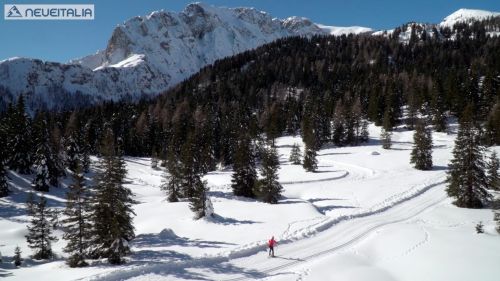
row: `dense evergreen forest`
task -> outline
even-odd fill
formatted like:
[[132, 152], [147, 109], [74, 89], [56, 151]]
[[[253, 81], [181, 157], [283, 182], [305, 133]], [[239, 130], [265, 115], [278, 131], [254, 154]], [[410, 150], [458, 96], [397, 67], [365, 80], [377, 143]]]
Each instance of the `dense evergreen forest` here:
[[[329, 142], [339, 145], [354, 145], [368, 138], [363, 132], [366, 120], [372, 121], [390, 131], [395, 125], [404, 124], [412, 130], [419, 116], [430, 116], [435, 130], [446, 131], [446, 117], [459, 116], [467, 105], [472, 103], [475, 120], [484, 127], [483, 141], [486, 145], [500, 144], [500, 103], [498, 97], [500, 81], [500, 37], [486, 36], [486, 29], [498, 29], [500, 25], [498, 18], [471, 25], [458, 24], [452, 29], [435, 30], [440, 36], [414, 32], [408, 42], [401, 43], [397, 38], [397, 32], [390, 36], [353, 35], [336, 37], [324, 36], [309, 38], [286, 38], [236, 56], [218, 61], [157, 98], [137, 103], [114, 103], [63, 113], [37, 113], [32, 120], [25, 116], [21, 99], [17, 105], [10, 105], [2, 115], [3, 141], [12, 144], [4, 157], [25, 174], [35, 159], [35, 146], [46, 137], [35, 137], [39, 134], [50, 134], [51, 150], [69, 149], [68, 154], [78, 154], [78, 150], [86, 150], [92, 154], [98, 154], [105, 127], [110, 127], [124, 154], [132, 156], [154, 156], [165, 160], [171, 152], [178, 158], [184, 146], [196, 148], [197, 166], [203, 172], [214, 169], [217, 164], [233, 165], [238, 138], [244, 131], [252, 140], [264, 134], [271, 140], [286, 133], [308, 135], [309, 128], [313, 134], [308, 143], [317, 148]], [[40, 128], [40, 123], [45, 124], [47, 132]]]
[[[277, 203], [282, 188], [277, 179], [279, 160], [274, 141], [279, 136], [301, 134], [306, 147], [302, 162], [300, 148], [296, 145], [290, 159], [296, 164], [302, 163], [307, 172], [317, 169], [316, 151], [326, 144], [338, 146], [356, 145], [368, 141], [368, 121], [383, 126], [383, 148], [390, 148], [390, 132], [398, 125], [417, 132], [411, 161], [418, 170], [432, 169], [432, 141], [430, 129], [446, 132], [449, 118], [457, 117], [460, 123], [459, 136], [451, 165], [449, 195], [457, 197], [457, 206], [482, 207], [482, 202], [490, 198], [484, 187], [498, 187], [498, 160], [492, 156], [490, 178], [486, 180], [484, 172], [471, 176], [482, 181], [467, 194], [460, 189], [466, 185], [461, 164], [464, 150], [476, 149], [477, 159], [472, 170], [485, 170], [481, 145], [500, 145], [500, 36], [487, 36], [486, 30], [500, 30], [500, 18], [470, 25], [458, 24], [452, 29], [435, 30], [432, 35], [422, 31], [412, 33], [409, 42], [399, 42], [398, 31], [388, 36], [365, 35], [301, 37], [286, 38], [217, 62], [156, 98], [135, 103], [110, 103], [68, 112], [37, 112], [33, 117], [26, 113], [23, 96], [0, 114], [0, 197], [8, 195], [6, 168], [25, 174], [34, 174], [32, 186], [35, 191], [46, 192], [69, 172], [75, 180], [68, 195], [67, 240], [85, 237], [67, 247], [66, 251], [73, 254], [69, 262], [73, 266], [83, 266], [85, 257], [107, 257], [111, 263], [120, 263], [129, 250], [126, 245], [134, 236], [131, 192], [123, 186], [126, 171], [122, 156], [151, 156], [155, 167], [159, 161], [168, 171], [163, 189], [167, 192], [169, 201], [188, 199], [197, 219], [213, 213], [206, 184], [201, 178], [206, 172], [231, 165], [234, 170], [232, 185], [235, 195], [257, 198], [269, 203]], [[50, 232], [42, 231], [45, 236], [38, 235], [39, 225], [46, 226], [49, 213], [42, 196], [39, 201], [30, 200], [33, 219], [28, 241], [42, 258], [51, 257]], [[95, 178], [93, 202], [87, 202], [89, 195], [84, 192], [82, 173], [89, 170], [90, 155], [98, 155], [100, 170]], [[262, 179], [257, 179], [256, 164], [261, 166]], [[89, 220], [93, 225], [91, 234], [81, 231], [90, 227]], [[120, 211], [106, 209], [119, 204]], [[114, 222], [113, 231], [108, 229]]]

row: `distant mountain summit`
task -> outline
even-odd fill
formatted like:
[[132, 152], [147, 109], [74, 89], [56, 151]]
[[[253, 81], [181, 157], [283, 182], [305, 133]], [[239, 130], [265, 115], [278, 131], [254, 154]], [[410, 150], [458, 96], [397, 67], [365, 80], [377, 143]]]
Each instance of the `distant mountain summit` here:
[[[137, 100], [142, 97], [156, 95], [179, 83], [205, 66], [219, 59], [239, 53], [288, 36], [337, 35], [373, 32], [370, 28], [360, 27], [339, 27], [320, 25], [301, 17], [292, 17], [285, 19], [274, 18], [265, 12], [250, 8], [219, 8], [200, 3], [192, 3], [180, 12], [156, 11], [146, 16], [134, 17], [115, 28], [105, 49], [89, 56], [74, 60], [66, 64], [40, 61], [36, 59], [16, 58], [0, 61], [0, 108], [22, 94], [26, 96], [27, 104], [31, 109], [62, 109], [97, 103], [108, 100]], [[472, 13], [462, 9], [446, 18], [444, 22], [487, 17], [484, 13], [499, 14], [482, 11]]]
[[445, 27], [453, 27], [454, 24], [459, 23], [467, 23], [475, 21], [483, 20], [494, 17], [500, 16], [500, 12], [493, 12], [481, 10], [467, 9], [462, 8], [453, 13], [446, 17], [444, 19], [439, 25]]

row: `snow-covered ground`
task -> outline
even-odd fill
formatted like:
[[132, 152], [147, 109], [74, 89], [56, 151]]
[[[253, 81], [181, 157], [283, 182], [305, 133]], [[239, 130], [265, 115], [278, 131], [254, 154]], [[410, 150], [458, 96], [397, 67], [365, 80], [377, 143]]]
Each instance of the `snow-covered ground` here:
[[[277, 142], [281, 160], [280, 179], [284, 187], [283, 198], [276, 206], [233, 196], [230, 186], [231, 171], [215, 171], [206, 176], [216, 215], [213, 219], [194, 221], [187, 202], [168, 203], [160, 187], [163, 171], [151, 169], [149, 158], [127, 158], [128, 186], [134, 193], [137, 201], [135, 223], [137, 237], [132, 244], [134, 252], [126, 265], [110, 266], [103, 262], [96, 262], [88, 268], [70, 270], [61, 258], [50, 262], [26, 261], [24, 266], [14, 270], [9, 263], [16, 245], [20, 246], [26, 259], [31, 252], [25, 242], [27, 217], [23, 205], [30, 180], [10, 172], [14, 193], [11, 197], [0, 199], [0, 250], [4, 257], [4, 263], [0, 264], [0, 278], [7, 280], [233, 280], [261, 279], [274, 280], [497, 280], [500, 273], [500, 235], [495, 233], [491, 209], [469, 210], [454, 207], [445, 192], [445, 174], [453, 146], [454, 134], [434, 133], [434, 169], [430, 171], [416, 171], [409, 163], [413, 132], [402, 130], [394, 132], [392, 150], [382, 150], [378, 140], [379, 128], [371, 126], [371, 143], [359, 147], [325, 148], [318, 152], [319, 168], [317, 173], [306, 173], [301, 166], [292, 165], [287, 161], [293, 143], [302, 144], [299, 137], [282, 137]], [[51, 205], [57, 208], [64, 208], [64, 188], [53, 188], [48, 198]], [[273, 234], [279, 242], [274, 260], [267, 257], [265, 243]], [[54, 243], [54, 249], [59, 256], [63, 256], [64, 240]], [[474, 227], [481, 220], [485, 226], [486, 234], [476, 234]]]

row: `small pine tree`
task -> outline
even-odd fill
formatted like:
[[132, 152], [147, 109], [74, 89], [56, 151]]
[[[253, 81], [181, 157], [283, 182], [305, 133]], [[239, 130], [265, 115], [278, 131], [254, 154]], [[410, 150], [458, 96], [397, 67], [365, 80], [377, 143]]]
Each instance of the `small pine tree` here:
[[35, 161], [34, 165], [35, 169], [35, 176], [32, 183], [32, 188], [37, 191], [48, 192], [49, 190], [49, 183], [48, 170], [46, 154], [45, 150], [41, 146], [37, 151], [35, 155]]
[[410, 163], [414, 164], [416, 169], [421, 170], [432, 170], [432, 135], [430, 129], [426, 127], [424, 123], [421, 121], [416, 123], [416, 129], [413, 137], [414, 139], [414, 146], [411, 155]]
[[254, 150], [250, 138], [247, 136], [243, 136], [239, 139], [234, 158], [234, 164], [233, 166], [234, 172], [232, 175], [231, 185], [234, 195], [238, 196], [242, 196], [251, 198], [255, 197], [254, 191], [257, 179], [257, 173], [255, 167], [255, 159]]
[[14, 260], [14, 264], [17, 268], [18, 267], [22, 264], [22, 258], [21, 254], [22, 254], [21, 250], [19, 246], [16, 246], [13, 259]]
[[301, 151], [299, 145], [296, 143], [294, 143], [294, 144], [291, 151], [289, 159], [290, 162], [295, 165], [300, 165], [301, 163]]
[[3, 197], [8, 196], [10, 192], [8, 186], [6, 169], [3, 161], [1, 158], [1, 154], [0, 156], [0, 198]]
[[480, 234], [484, 233], [484, 226], [481, 220], [476, 226], [475, 229], [476, 229], [476, 233]]
[[36, 251], [32, 258], [39, 259], [49, 259], [53, 257], [51, 246], [51, 242], [58, 241], [56, 237], [52, 235], [52, 226], [50, 219], [53, 215], [53, 210], [47, 207], [47, 201], [43, 195], [39, 198], [39, 202], [34, 201], [32, 196], [29, 197], [28, 205], [28, 209], [32, 218], [29, 225], [27, 226], [28, 230], [28, 234], [25, 236], [30, 247]]
[[67, 194], [67, 201], [64, 213], [66, 217], [63, 222], [65, 232], [63, 239], [67, 240], [68, 242], [64, 250], [67, 253], [71, 254], [66, 263], [71, 267], [82, 267], [88, 265], [85, 260], [91, 239], [90, 208], [90, 200], [88, 192], [86, 189], [81, 165], [77, 164], [76, 172], [73, 175], [73, 184], [69, 185], [69, 190]]
[[487, 167], [488, 170], [487, 177], [488, 188], [495, 190], [500, 190], [500, 176], [498, 172], [498, 171], [500, 167], [500, 162], [495, 151], [494, 150], [490, 157]]
[[210, 206], [207, 205], [207, 203], [211, 204], [207, 194], [208, 190], [206, 182], [202, 181], [199, 176], [195, 176], [193, 182], [192, 190], [193, 192], [192, 196], [188, 198], [190, 203], [189, 205], [190, 209], [195, 213], [195, 219], [200, 219], [209, 215], [213, 214], [213, 211], [206, 213]]
[[472, 115], [472, 106], [469, 105], [463, 113], [453, 151], [453, 158], [449, 166], [447, 182], [448, 182], [447, 192], [449, 196], [455, 198], [454, 204], [459, 207], [472, 208], [482, 208], [484, 203], [488, 201], [491, 196], [486, 189], [488, 185], [485, 173], [484, 148], [481, 144], [479, 129], [475, 126], [474, 119]]
[[389, 131], [383, 128], [382, 128], [381, 132], [381, 136], [380, 136], [382, 144], [382, 148], [385, 149], [390, 149], [392, 145], [392, 133]]
[[360, 142], [365, 143], [369, 141], [368, 120], [362, 120], [361, 123], [361, 129]]
[[495, 221], [497, 225], [496, 229], [499, 234], [500, 234], [500, 198], [497, 198], [494, 202], [493, 207], [494, 217], [494, 221]]
[[306, 171], [311, 172], [315, 172], [317, 169], [317, 165], [316, 150], [312, 148], [311, 148], [306, 145], [305, 151], [304, 154], [303, 167]]
[[[6, 145], [6, 129], [4, 125], [0, 125], [0, 198], [3, 197], [8, 196], [10, 192], [8, 186], [7, 179], [6, 158], [7, 154], [5, 149]], [[0, 122], [4, 121], [0, 119]]]
[[278, 181], [278, 177], [279, 161], [278, 154], [275, 147], [270, 147], [264, 151], [263, 157], [262, 161], [261, 174], [263, 178], [258, 182], [258, 195], [264, 202], [274, 204], [278, 203], [279, 198], [280, 200], [282, 189], [283, 189], [281, 185]]
[[180, 192], [182, 188], [181, 184], [182, 182], [181, 180], [179, 162], [173, 154], [174, 153], [170, 153], [168, 158], [165, 162], [166, 170], [164, 173], [164, 180], [160, 188], [167, 193], [167, 200], [170, 202], [178, 202], [181, 195]]

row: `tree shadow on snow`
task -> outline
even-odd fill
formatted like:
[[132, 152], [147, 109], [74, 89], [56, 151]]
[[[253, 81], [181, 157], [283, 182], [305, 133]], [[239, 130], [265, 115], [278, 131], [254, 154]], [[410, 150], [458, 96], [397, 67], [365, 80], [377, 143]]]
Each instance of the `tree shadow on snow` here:
[[212, 222], [217, 224], [228, 225], [235, 225], [250, 224], [263, 223], [249, 220], [238, 220], [233, 218], [225, 217], [219, 216], [221, 215], [214, 214], [212, 218], [208, 219]]
[[161, 233], [156, 234], [150, 233], [152, 234], [141, 234], [136, 237], [132, 242], [133, 246], [138, 248], [145, 247], [160, 247], [177, 246], [186, 247], [209, 248], [220, 248], [226, 245], [233, 245], [235, 244], [215, 241], [209, 241], [197, 239], [191, 239], [182, 237], [174, 236], [168, 236], [162, 237]]

